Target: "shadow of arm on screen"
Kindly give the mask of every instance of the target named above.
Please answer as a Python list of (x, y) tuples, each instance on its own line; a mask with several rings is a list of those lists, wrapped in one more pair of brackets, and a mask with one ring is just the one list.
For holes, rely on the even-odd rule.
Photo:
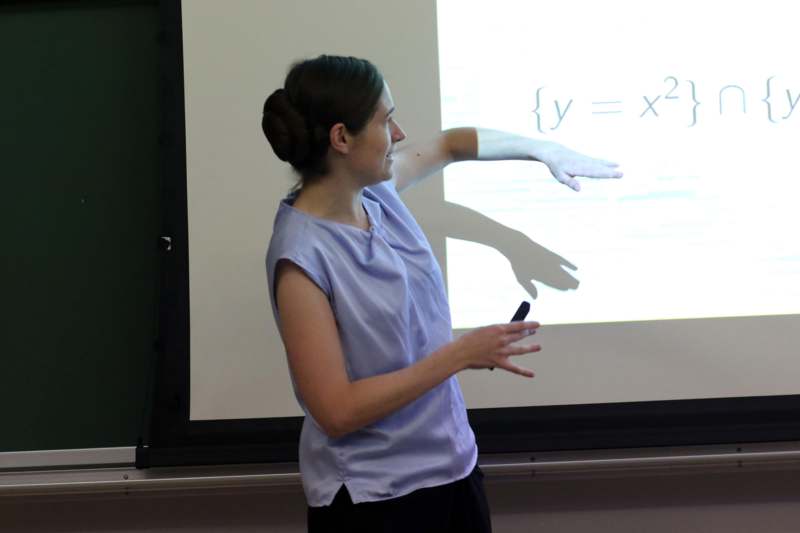
[(518, 281), (532, 298), (536, 298), (538, 292), (534, 280), (560, 290), (576, 289), (580, 283), (573, 273), (578, 268), (566, 259), (535, 242), (523, 233), (503, 225), (492, 219), (478, 212), (458, 204), (443, 202), (442, 220), (446, 221), (444, 229), (448, 237), (482, 244), (496, 249), (510, 261), (514, 273)]

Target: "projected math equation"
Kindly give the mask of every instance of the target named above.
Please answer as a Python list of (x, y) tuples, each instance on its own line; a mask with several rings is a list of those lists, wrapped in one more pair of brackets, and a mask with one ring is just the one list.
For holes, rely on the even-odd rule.
[[(680, 80), (673, 76), (667, 76), (660, 91), (629, 99), (601, 99), (589, 101), (588, 113), (598, 119), (624, 115), (647, 119), (657, 119), (668, 114), (681, 113), (686, 119), (686, 127), (695, 127), (702, 116), (710, 111), (718, 115), (737, 113), (741, 115), (757, 112), (766, 120), (775, 124), (791, 118), (800, 98), (800, 89), (795, 93), (789, 88), (780, 87), (774, 75), (766, 79), (759, 95), (751, 95), (742, 85), (732, 84), (721, 86), (711, 100), (699, 96), (698, 85), (694, 80)], [(538, 131), (542, 133), (557, 130), (576, 113), (573, 98), (548, 98), (546, 86), (536, 89), (534, 113)], [(751, 99), (755, 99), (762, 104), (754, 111)], [(587, 113), (586, 107), (582, 106), (584, 119)]]

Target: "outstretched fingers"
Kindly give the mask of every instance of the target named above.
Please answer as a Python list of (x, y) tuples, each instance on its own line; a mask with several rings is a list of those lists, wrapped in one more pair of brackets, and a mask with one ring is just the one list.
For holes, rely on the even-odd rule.
[(504, 328), (504, 333), (507, 335), (516, 335), (521, 334), (525, 336), (533, 334), (540, 327), (540, 323), (536, 321), (519, 321), (500, 325)]
[(530, 378), (534, 377), (534, 372), (528, 369), (514, 364), (510, 361), (509, 357), (528, 354), (537, 352), (541, 350), (541, 345), (537, 344), (512, 344), (536, 333), (537, 329), (541, 326), (537, 321), (529, 321), (527, 322), (514, 322), (504, 325), (506, 329), (506, 333), (503, 339), (504, 346), (496, 353), (501, 357), (496, 366), (512, 373)]
[(560, 171), (555, 174), (556, 180), (562, 184), (567, 186), (575, 191), (580, 191), (580, 185), (577, 179), (574, 178), (565, 172)]
[(611, 165), (605, 165), (594, 168), (590, 177), (597, 178), (605, 178), (614, 179), (623, 177), (623, 172), (617, 168), (616, 163)]
[(621, 178), (623, 174), (617, 163), (600, 159), (589, 158), (577, 162), (574, 166), (563, 169), (571, 176), (581, 176), (591, 178)]
[(508, 360), (504, 360), (504, 361), (498, 364), (497, 366), (509, 372), (530, 378), (534, 377), (534, 372), (526, 368), (515, 365)]
[(509, 322), (501, 325), (505, 327), (506, 332), (515, 332), (524, 329), (529, 329), (534, 330), (540, 327), (540, 323), (536, 321), (517, 321), (513, 322)]
[(536, 330), (530, 329), (524, 329), (518, 332), (506, 334), (500, 340), (500, 345), (504, 347), (521, 340), (527, 337), (536, 333)]
[(509, 345), (502, 349), (498, 351), (498, 354), (504, 357), (523, 355), (537, 352), (541, 351), (541, 345), (537, 344), (525, 344), (523, 345)]

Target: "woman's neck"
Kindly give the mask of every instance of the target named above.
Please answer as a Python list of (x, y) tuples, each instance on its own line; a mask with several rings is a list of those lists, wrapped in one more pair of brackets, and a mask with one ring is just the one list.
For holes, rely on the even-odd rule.
[(365, 229), (369, 229), (369, 221), (362, 204), (362, 194), (363, 188), (350, 186), (331, 176), (325, 176), (306, 184), (299, 192), (294, 204), (295, 208), (317, 217), (328, 220), (351, 225)]

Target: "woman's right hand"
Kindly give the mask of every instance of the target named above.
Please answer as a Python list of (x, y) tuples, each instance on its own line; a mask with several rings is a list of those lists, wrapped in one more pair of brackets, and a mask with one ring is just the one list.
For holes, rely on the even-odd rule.
[(499, 324), (475, 329), (463, 335), (454, 342), (455, 352), (460, 359), (464, 368), (478, 369), (498, 367), (513, 373), (532, 378), (535, 374), (528, 369), (517, 366), (510, 361), (510, 357), (541, 351), (541, 346), (537, 344), (526, 344), (512, 345), (517, 341), (534, 334), (540, 325), (537, 321), (529, 322), (514, 322), (506, 324)]

